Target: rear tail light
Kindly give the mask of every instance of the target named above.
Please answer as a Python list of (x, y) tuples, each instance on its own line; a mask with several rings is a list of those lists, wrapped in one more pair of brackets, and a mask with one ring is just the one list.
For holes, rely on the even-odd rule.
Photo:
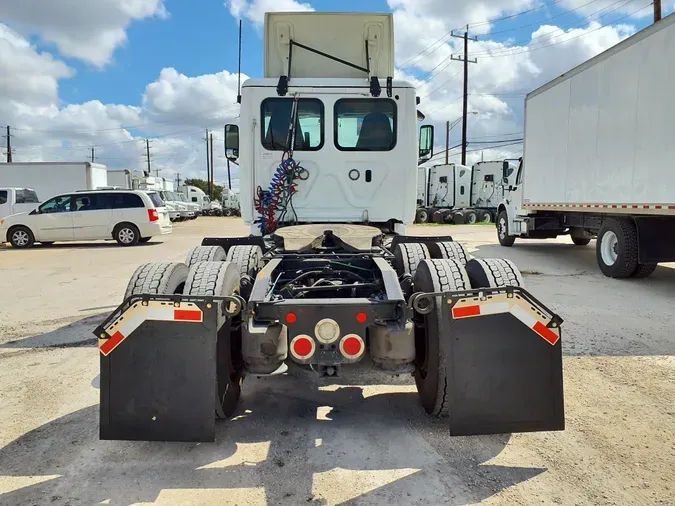
[(360, 357), (364, 353), (365, 349), (365, 344), (362, 338), (355, 334), (347, 334), (340, 342), (340, 351), (344, 357), (352, 360)]
[(291, 341), (290, 346), (292, 355), (297, 359), (302, 360), (308, 359), (314, 354), (316, 347), (314, 340), (310, 336), (306, 335), (298, 335)]
[(154, 222), (159, 220), (159, 215), (157, 209), (153, 209), (148, 209), (148, 214), (149, 220), (150, 222)]

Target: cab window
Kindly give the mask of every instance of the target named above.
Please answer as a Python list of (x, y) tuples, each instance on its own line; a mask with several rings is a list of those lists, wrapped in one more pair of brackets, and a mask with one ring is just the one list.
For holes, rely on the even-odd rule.
[(0, 190), (0, 205), (7, 203), (8, 199), (8, 191), (6, 190)]
[(335, 104), (334, 118), (335, 124), (335, 145), (339, 150), (350, 151), (390, 151), (396, 146), (396, 103), (389, 99), (340, 99)]
[(68, 196), (58, 196), (51, 199), (44, 203), (39, 209), (40, 213), (50, 214), (53, 213), (71, 212), (70, 204), (71, 206), (71, 196), (67, 195)]
[[(261, 103), (261, 116), (263, 121), (262, 136), (262, 144), (265, 149), (271, 151), (285, 151), (287, 147), (289, 129), (293, 108), (294, 98), (268, 98)], [(298, 99), (297, 123), (296, 121), (294, 150), (303, 151), (314, 151), (322, 148), (324, 140), (324, 109), (323, 104), (319, 99)]]
[(26, 189), (16, 190), (16, 203), (39, 203), (39, 200), (35, 191)]

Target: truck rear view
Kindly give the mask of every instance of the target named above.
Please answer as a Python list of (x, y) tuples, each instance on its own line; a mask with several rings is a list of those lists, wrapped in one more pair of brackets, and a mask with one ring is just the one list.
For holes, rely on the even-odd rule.
[(675, 261), (675, 180), (670, 176), (675, 153), (672, 133), (675, 129), (675, 96), (672, 91), (672, 83), (675, 78), (675, 16), (669, 16), (529, 94), (526, 99), (524, 156), (515, 183), (500, 206), (500, 216), (497, 224), (500, 243), (509, 247), (517, 237), (543, 239), (569, 234), (575, 244), (584, 246), (597, 236), (596, 249), (597, 261), (603, 273), (611, 277), (643, 277), (652, 273), (658, 262)]

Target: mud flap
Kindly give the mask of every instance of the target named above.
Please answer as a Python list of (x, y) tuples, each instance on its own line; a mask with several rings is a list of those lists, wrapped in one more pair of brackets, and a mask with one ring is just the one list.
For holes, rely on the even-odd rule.
[(170, 296), (136, 296), (129, 299), (95, 331), (99, 339), (100, 361), (100, 438), (115, 440), (188, 441), (210, 442), (215, 440), (215, 426), (217, 315), (216, 305), (211, 301), (191, 299), (191, 302), (171, 301)]
[(561, 319), (546, 308), (522, 288), (508, 287), (504, 288), (473, 290), (461, 293), (445, 293), (442, 300), (448, 309), (447, 318), (443, 317), (441, 339), (446, 339), (446, 363), (448, 374), (450, 430), (452, 436), (521, 432), (564, 430), (564, 413), (561, 338)]

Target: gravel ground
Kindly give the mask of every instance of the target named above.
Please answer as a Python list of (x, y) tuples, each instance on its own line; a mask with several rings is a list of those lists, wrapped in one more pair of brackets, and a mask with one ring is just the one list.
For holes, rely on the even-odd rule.
[(247, 378), (240, 406), (234, 420), (218, 424), (216, 444), (121, 442), (98, 440), (98, 353), (91, 331), (121, 300), (128, 279), (139, 263), (156, 260), (180, 261), (202, 237), (246, 234), (244, 225), (235, 218), (203, 218), (176, 226), (172, 235), (135, 248), (121, 248), (112, 243), (64, 244), (24, 251), (0, 247), (0, 277), (3, 288), (0, 309), (0, 505), (31, 504), (82, 505), (95, 504), (289, 504), (602, 504), (628, 505), (675, 504), (675, 264), (661, 266), (648, 280), (613, 280), (602, 277), (595, 263), (594, 245), (575, 248), (569, 240), (520, 242), (510, 249), (497, 246), (495, 230), (486, 226), (419, 226), (410, 232), (423, 235), (451, 234), (478, 257), (508, 257), (522, 269), (529, 290), (565, 319), (563, 337), (566, 416), (565, 432), (449, 438), (446, 422), (428, 418), (420, 407), (411, 377), (390, 378), (360, 366), (333, 384), (300, 373), (271, 380)]

